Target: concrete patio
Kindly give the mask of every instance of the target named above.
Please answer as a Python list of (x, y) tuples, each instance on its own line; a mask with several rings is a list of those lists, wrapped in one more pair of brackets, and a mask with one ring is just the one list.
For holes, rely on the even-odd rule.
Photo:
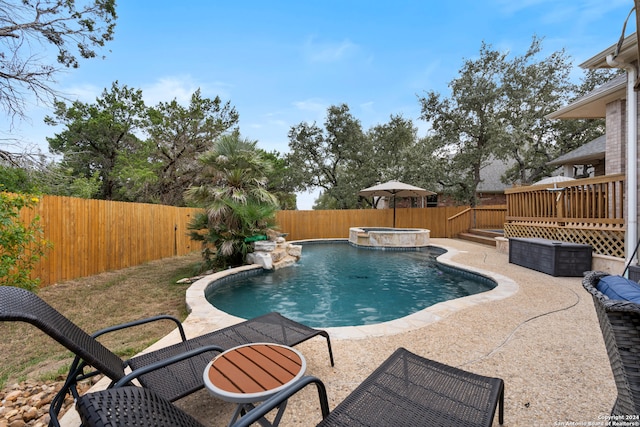
[[(462, 265), (496, 278), (501, 284), (493, 294), (436, 308), (410, 321), (396, 324), (391, 327), (371, 326), (364, 329), (330, 328), (336, 367), (330, 367), (325, 340), (316, 338), (297, 346), (307, 359), (307, 373), (323, 380), (327, 388), (331, 409), (399, 346), (423, 356), (483, 375), (499, 377), (505, 380), (505, 426), (604, 425), (616, 396), (614, 382), (590, 295), (583, 289), (579, 277), (554, 277), (508, 263), (508, 256), (489, 246), (449, 239), (432, 239), (432, 244), (453, 249), (445, 262)], [(216, 400), (203, 390), (176, 403), (208, 426), (226, 426), (235, 406)], [(313, 426), (321, 419), (314, 388), (308, 388), (290, 400), (281, 426)], [(201, 315), (211, 307), (192, 307), (192, 313), (185, 322), (188, 335), (193, 336), (212, 329), (222, 327), (237, 320), (225, 314)], [(63, 419), (64, 425), (77, 425), (77, 418), (69, 412)], [(153, 347), (166, 345), (176, 338), (170, 334)]]

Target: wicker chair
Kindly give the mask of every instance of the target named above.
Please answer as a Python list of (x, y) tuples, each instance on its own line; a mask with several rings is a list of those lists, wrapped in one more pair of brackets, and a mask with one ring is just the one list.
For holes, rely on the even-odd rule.
[(82, 426), (99, 426), (103, 427), (132, 426), (163, 426), (186, 427), (205, 427), (191, 416), (150, 390), (141, 387), (125, 386), (86, 394), (78, 398), (76, 402), (76, 408), (80, 416)]
[[(217, 353), (236, 346), (253, 342), (269, 342), (293, 346), (318, 335), (326, 338), (332, 367), (334, 362), (328, 332), (311, 328), (286, 318), (277, 313), (271, 313), (188, 340), (180, 322), (171, 316), (157, 316), (103, 329), (91, 335), (84, 331), (36, 295), (26, 290), (8, 286), (0, 286), (0, 321), (23, 321), (36, 326), (76, 355), (63, 388), (52, 403), (50, 413), (54, 425), (67, 391), (77, 398), (76, 382), (98, 374), (103, 374), (112, 380), (112, 386), (117, 387), (129, 384), (135, 379), (167, 400), (174, 401), (204, 387), (202, 375), (207, 364)], [(151, 352), (140, 355), (125, 361), (101, 344), (96, 338), (107, 333), (159, 320), (169, 320), (175, 322), (183, 340), (176, 344)], [(124, 373), (127, 366), (133, 371), (128, 374)]]
[(640, 414), (640, 305), (627, 301), (613, 300), (602, 294), (596, 287), (600, 279), (609, 274), (602, 272), (594, 271), (587, 274), (583, 279), (583, 286), (592, 296), (616, 385), (618, 395), (612, 410), (612, 415), (635, 415)]
[[(309, 384), (317, 386), (323, 420), (317, 426), (397, 426), (448, 426), (455, 427), (492, 425), (496, 409), (499, 404), (499, 423), (503, 424), (504, 382), (500, 379), (477, 375), (418, 356), (400, 347), (344, 400), (330, 413), (324, 384), (317, 378), (308, 376), (264, 402), (235, 423), (233, 427), (244, 427), (261, 420), (263, 416)], [(167, 401), (142, 388), (121, 388), (86, 394), (78, 399), (76, 406), (84, 426), (147, 425), (200, 426), (201, 424)]]

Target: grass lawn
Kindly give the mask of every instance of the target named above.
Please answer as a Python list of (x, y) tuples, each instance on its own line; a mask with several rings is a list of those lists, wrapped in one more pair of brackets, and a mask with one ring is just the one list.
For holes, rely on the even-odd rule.
[[(39, 296), (87, 332), (91, 333), (108, 326), (160, 314), (170, 314), (182, 320), (186, 319), (185, 291), (190, 284), (176, 284), (177, 280), (194, 275), (196, 265), (200, 260), (199, 252), (190, 255), (155, 261), (143, 265), (74, 280), (41, 288), (38, 292)], [(0, 322), (0, 352), (4, 360), (0, 368), (0, 388), (30, 378), (38, 381), (53, 380), (64, 377), (73, 358), (73, 354), (35, 327), (23, 322)], [(171, 321), (162, 321), (104, 335), (100, 340), (107, 347), (122, 357), (130, 357), (169, 333), (175, 326)]]

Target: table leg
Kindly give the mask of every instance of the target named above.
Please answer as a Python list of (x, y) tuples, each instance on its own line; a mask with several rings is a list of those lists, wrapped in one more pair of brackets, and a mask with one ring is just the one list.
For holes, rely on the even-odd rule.
[[(278, 410), (272, 424), (266, 418), (262, 418), (257, 421), (262, 427), (277, 427), (279, 424), (286, 408), (287, 403), (286, 399), (283, 403), (276, 407)], [(256, 408), (252, 403), (244, 403), (242, 404), (238, 404), (230, 421), (228, 425), (230, 427), (242, 416)]]
[(240, 416), (244, 414), (244, 405), (242, 404), (238, 404), (230, 421), (228, 425), (228, 427), (230, 427), (237, 421)]
[(285, 400), (279, 407), (273, 422), (273, 427), (277, 427), (279, 424), (285, 409), (286, 409), (287, 401)]

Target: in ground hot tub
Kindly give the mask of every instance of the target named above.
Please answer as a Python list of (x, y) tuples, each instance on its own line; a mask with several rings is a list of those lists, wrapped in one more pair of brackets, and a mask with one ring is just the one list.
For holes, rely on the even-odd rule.
[(430, 230), (426, 229), (392, 228), (380, 227), (352, 227), (349, 231), (349, 242), (354, 245), (359, 246), (387, 248), (387, 247), (408, 248), (424, 247), (429, 245)]

